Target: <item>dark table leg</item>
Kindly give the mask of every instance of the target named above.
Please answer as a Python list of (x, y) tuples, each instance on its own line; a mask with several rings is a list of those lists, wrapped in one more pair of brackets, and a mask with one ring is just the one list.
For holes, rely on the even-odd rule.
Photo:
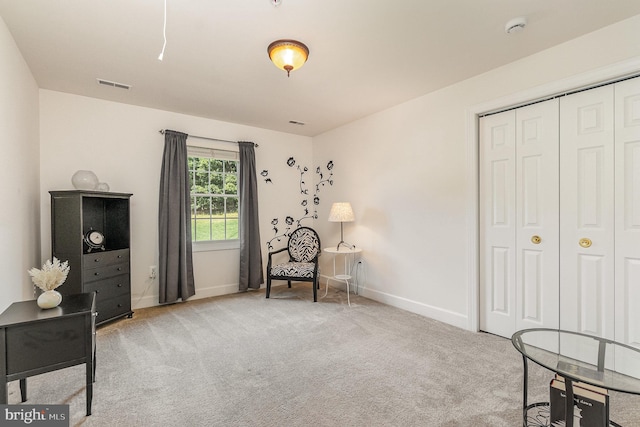
[(95, 328), (95, 318), (97, 314), (93, 313), (91, 315), (86, 317), (86, 327), (88, 338), (85, 349), (86, 369), (86, 415), (90, 417), (91, 413), (93, 391), (93, 384), (95, 381), (95, 366), (96, 346), (95, 339), (96, 341)]
[(97, 381), (96, 380), (96, 365), (97, 367), (96, 360), (96, 351), (94, 346), (93, 357), (93, 382)]
[(527, 427), (527, 406), (528, 395), (527, 397), (528, 391), (528, 364), (527, 359), (523, 354), (523, 427)]
[(93, 389), (93, 383), (89, 383), (88, 385), (87, 383), (87, 393), (86, 400), (87, 398), (86, 407), (86, 415), (89, 416), (91, 415), (92, 398), (93, 392), (92, 387)]
[(565, 409), (565, 427), (573, 427), (574, 415), (574, 401), (573, 384), (571, 379), (565, 377), (565, 390), (566, 394)]
[(93, 392), (93, 384), (95, 380), (95, 355), (92, 350), (91, 354), (86, 363), (86, 415), (89, 416), (91, 415), (92, 400)]
[(3, 359), (0, 364), (0, 404), (7, 404), (8, 394), (7, 372), (6, 359), (6, 328), (0, 328), (0, 354), (3, 355)]
[(87, 360), (86, 365), (86, 415), (89, 416), (91, 415), (91, 411), (93, 391), (93, 384), (95, 375), (94, 366), (93, 353), (91, 353), (91, 357)]
[(20, 389), (21, 393), (21, 401), (24, 402), (27, 400), (27, 379), (25, 378), (19, 380)]

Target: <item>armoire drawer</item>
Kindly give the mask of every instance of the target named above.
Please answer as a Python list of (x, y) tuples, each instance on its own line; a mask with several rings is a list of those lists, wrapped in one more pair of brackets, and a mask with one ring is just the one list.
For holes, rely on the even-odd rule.
[(129, 294), (126, 294), (119, 297), (107, 299), (97, 302), (97, 306), (96, 309), (98, 313), (96, 320), (99, 323), (117, 317), (129, 314), (131, 314), (131, 299)]
[(97, 293), (96, 298), (97, 304), (101, 304), (101, 301), (123, 295), (129, 295), (130, 291), (130, 278), (129, 274), (125, 274), (91, 282), (85, 284), (84, 288), (84, 292), (88, 293), (95, 292)]
[(103, 252), (96, 252), (83, 255), (83, 269), (86, 270), (121, 263), (129, 261), (129, 249), (122, 249), (120, 250), (115, 250)]
[(117, 276), (129, 273), (129, 263), (123, 263), (121, 264), (115, 264), (97, 268), (86, 270), (84, 276), (84, 280), (85, 284), (91, 282), (115, 276)]

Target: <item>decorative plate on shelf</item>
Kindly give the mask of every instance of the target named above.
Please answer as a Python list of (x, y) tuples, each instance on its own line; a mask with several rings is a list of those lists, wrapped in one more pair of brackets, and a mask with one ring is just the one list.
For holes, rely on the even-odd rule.
[(89, 252), (94, 249), (104, 250), (105, 237), (100, 231), (94, 230), (88, 230), (84, 235), (84, 241), (89, 247)]

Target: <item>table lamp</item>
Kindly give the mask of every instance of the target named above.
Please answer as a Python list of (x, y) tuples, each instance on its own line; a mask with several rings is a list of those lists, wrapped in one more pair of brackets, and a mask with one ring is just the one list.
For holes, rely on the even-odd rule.
[(351, 206), (349, 202), (337, 202), (332, 205), (329, 216), (328, 221), (333, 222), (340, 222), (341, 237), (341, 241), (337, 244), (337, 251), (342, 244), (350, 249), (354, 247), (344, 242), (343, 235), (343, 222), (354, 222), (354, 214)]

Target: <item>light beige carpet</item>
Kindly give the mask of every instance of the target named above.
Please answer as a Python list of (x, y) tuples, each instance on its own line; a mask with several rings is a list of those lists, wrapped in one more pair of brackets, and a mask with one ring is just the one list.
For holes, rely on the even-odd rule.
[[(33, 377), (28, 380), (29, 403), (47, 404), (70, 403), (71, 425), (100, 426), (499, 426), (521, 426), (522, 359), (509, 340), (483, 333), (472, 333), (354, 295), (348, 308), (345, 291), (330, 288), (328, 297), (313, 304), (310, 284), (294, 284), (294, 288), (274, 287), (271, 300), (264, 299), (264, 290), (135, 311), (134, 319), (123, 319), (97, 329), (97, 381), (94, 387), (93, 416), (85, 417), (84, 365)], [(626, 426), (640, 425), (640, 397), (613, 393), (611, 400), (612, 419)], [(531, 364), (531, 400), (545, 400), (551, 373)], [(17, 382), (10, 383), (9, 403), (19, 403)]]

